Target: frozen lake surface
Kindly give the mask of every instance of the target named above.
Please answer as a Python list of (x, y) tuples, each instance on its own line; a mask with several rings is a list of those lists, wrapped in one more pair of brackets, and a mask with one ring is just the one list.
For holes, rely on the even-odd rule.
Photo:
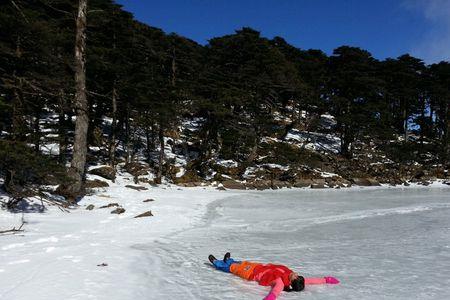
[(131, 247), (143, 253), (136, 261), (137, 271), (143, 281), (138, 295), (147, 295), (147, 299), (261, 299), (269, 292), (267, 288), (215, 270), (206, 263), (208, 254), (213, 253), (220, 259), (226, 251), (230, 251), (234, 258), (285, 264), (306, 276), (334, 276), (341, 280), (341, 285), (310, 286), (300, 293), (282, 293), (279, 299), (368, 299), (450, 299), (450, 204), (449, 189), (431, 188), (379, 188), (375, 189), (278, 191), (266, 192), (250, 192), (213, 202), (208, 205), (206, 214), (191, 227), (149, 243), (136, 244)]

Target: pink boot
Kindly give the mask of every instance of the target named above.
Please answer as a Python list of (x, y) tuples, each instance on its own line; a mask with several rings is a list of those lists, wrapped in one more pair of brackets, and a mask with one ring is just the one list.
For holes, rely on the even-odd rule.
[(339, 284), (340, 282), (339, 280), (333, 277), (324, 277), (327, 284)]

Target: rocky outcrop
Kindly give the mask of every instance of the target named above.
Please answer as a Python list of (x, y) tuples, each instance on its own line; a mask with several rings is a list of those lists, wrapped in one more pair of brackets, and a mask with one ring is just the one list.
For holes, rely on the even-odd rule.
[(148, 188), (142, 186), (126, 185), (125, 186), (125, 187), (135, 190), (139, 191), (148, 190)]
[(134, 177), (136, 178), (140, 176), (146, 175), (149, 173), (150, 169), (147, 165), (144, 165), (136, 162), (132, 162), (125, 165), (125, 170)]
[(296, 179), (294, 183), (293, 184), (294, 187), (299, 188), (310, 187), (313, 183), (312, 179), (306, 179), (302, 178), (300, 179)]
[(223, 187), (227, 189), (235, 189), (242, 190), (246, 189), (246, 188), (245, 184), (232, 180), (227, 180), (222, 182)]
[(380, 183), (376, 180), (372, 178), (352, 178), (351, 181), (354, 184), (360, 186), (380, 186)]
[(178, 183), (179, 186), (186, 187), (194, 187), (201, 186), (204, 184), (200, 181), (195, 181), (197, 182), (190, 182)]
[(114, 168), (108, 166), (104, 166), (102, 167), (96, 168), (89, 171), (90, 174), (96, 175), (112, 181), (114, 181), (116, 176), (116, 172), (115, 172)]
[(100, 179), (96, 179), (94, 180), (86, 180), (85, 184), (85, 188), (91, 188), (89, 189), (95, 188), (99, 188), (108, 187), (109, 185), (106, 181), (98, 180)]
[[(202, 180), (203, 179), (199, 177), (195, 171), (191, 170), (187, 170), (183, 176), (177, 178), (173, 178), (173, 180), (175, 184), (179, 184), (183, 186), (182, 184), (197, 182), (201, 182)], [(196, 186), (195, 184), (194, 186)]]

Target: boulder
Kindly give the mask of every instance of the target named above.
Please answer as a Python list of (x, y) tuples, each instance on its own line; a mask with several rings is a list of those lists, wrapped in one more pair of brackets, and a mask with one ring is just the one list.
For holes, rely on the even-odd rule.
[(86, 209), (87, 210), (93, 210), (95, 206), (92, 204), (91, 204), (87, 206)]
[(125, 212), (126, 210), (124, 208), (120, 207), (116, 208), (115, 210), (111, 211), (111, 214), (121, 214)]
[(125, 187), (135, 190), (140, 191), (144, 190), (148, 190), (148, 188), (142, 186), (126, 185), (125, 186)]
[(293, 186), (297, 188), (310, 187), (313, 183), (314, 182), (310, 179), (296, 179), (293, 185)]
[(418, 185), (429, 186), (431, 183), (429, 181), (422, 181), (417, 183), (420, 184)]
[(312, 180), (312, 184), (325, 185), (326, 183), (326, 179), (322, 178), (315, 178), (313, 179)]
[(340, 187), (349, 187), (353, 184), (350, 181), (340, 177), (339, 177), (335, 179), (336, 185)]
[(246, 189), (245, 185), (242, 183), (231, 180), (227, 180), (222, 182), (223, 187), (227, 189), (237, 189), (241, 190)]
[(381, 186), (381, 185), (377, 180), (372, 178), (369, 178), (367, 179), (371, 185), (372, 186)]
[(156, 200), (152, 199), (146, 199), (142, 201), (145, 203), (146, 202), (152, 202)]
[(135, 218), (147, 217), (154, 216), (151, 211), (147, 211), (147, 212), (142, 213), (134, 217)]
[(104, 178), (110, 180), (114, 181), (116, 176), (115, 177), (116, 172), (115, 172), (114, 168), (113, 168), (109, 166), (104, 166), (102, 167), (96, 168), (89, 171), (90, 174), (96, 175)]
[(194, 187), (201, 186), (202, 184), (202, 182), (186, 182), (182, 183), (178, 183), (179, 186), (188, 187)]
[(105, 205), (98, 208), (108, 208), (113, 207), (117, 207), (120, 205), (117, 203), (110, 203), (107, 205)]
[(136, 180), (140, 183), (146, 183), (152, 186), (156, 186), (156, 185), (153, 179), (151, 179), (144, 177), (138, 177), (138, 180)]
[(379, 186), (380, 184), (377, 180), (370, 178), (352, 178), (351, 181), (354, 184), (360, 186)]
[(137, 178), (138, 176), (147, 175), (150, 169), (147, 165), (143, 165), (139, 163), (135, 162), (132, 162), (125, 165), (125, 170), (132, 175)]
[(86, 188), (99, 188), (108, 187), (109, 185), (106, 181), (98, 180), (100, 179), (97, 179), (93, 180), (86, 180), (85, 185)]
[(313, 183), (310, 188), (315, 189), (321, 189), (325, 188), (325, 185), (323, 184), (315, 184)]
[(255, 181), (251, 183), (252, 188), (259, 190), (263, 190), (271, 188), (271, 184), (270, 181), (262, 180), (258, 181)]
[(313, 179), (312, 181), (311, 188), (316, 189), (318, 189), (325, 188), (326, 180), (322, 178), (318, 178), (320, 179)]
[(285, 187), (292, 187), (292, 185), (288, 182), (287, 181), (273, 180), (271, 183), (272, 190), (273, 189), (277, 189)]
[(184, 174), (183, 176), (177, 178), (173, 178), (174, 183), (177, 184), (189, 183), (196, 182), (200, 182), (201, 180), (201, 179), (194, 170), (187, 170)]

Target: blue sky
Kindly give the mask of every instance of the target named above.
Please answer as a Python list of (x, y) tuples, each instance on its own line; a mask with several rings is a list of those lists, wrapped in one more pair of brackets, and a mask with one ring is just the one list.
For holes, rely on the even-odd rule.
[(406, 52), (423, 59), (428, 63), (437, 62), (441, 60), (450, 60), (450, 0), (244, 0), (116, 0), (127, 10), (133, 13), (137, 19), (152, 26), (160, 28), (169, 33), (174, 32), (203, 44), (210, 38), (232, 33), (243, 26), (248, 26), (260, 31), (266, 37), (282, 36), (290, 43), (302, 49), (320, 49), (330, 54), (334, 48), (343, 45), (358, 46), (371, 52), (376, 58), (397, 57)]

